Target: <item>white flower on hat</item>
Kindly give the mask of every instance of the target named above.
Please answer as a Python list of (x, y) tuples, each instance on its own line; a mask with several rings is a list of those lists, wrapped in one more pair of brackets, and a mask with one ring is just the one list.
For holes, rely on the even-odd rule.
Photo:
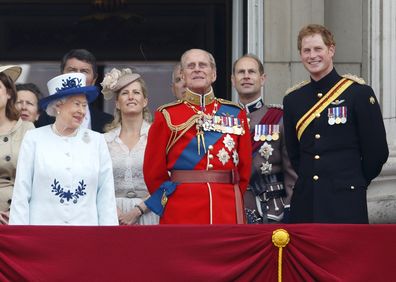
[(111, 99), (117, 89), (117, 84), (119, 79), (125, 75), (128, 74), (132, 74), (132, 70), (128, 68), (120, 70), (113, 68), (110, 72), (106, 74), (101, 84), (102, 88), (103, 86), (102, 92), (104, 96), (104, 98), (108, 100)]

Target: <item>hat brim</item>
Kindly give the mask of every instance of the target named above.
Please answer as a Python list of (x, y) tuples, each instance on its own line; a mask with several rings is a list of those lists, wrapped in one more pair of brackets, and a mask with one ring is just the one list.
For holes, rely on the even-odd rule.
[(83, 94), (86, 96), (88, 103), (92, 102), (96, 99), (99, 94), (98, 88), (95, 86), (85, 86), (85, 87), (66, 89), (58, 92), (54, 94), (41, 99), (40, 98), (39, 105), (40, 109), (45, 110), (49, 104), (50, 103), (56, 100), (57, 100), (71, 96), (76, 95)]
[(0, 72), (2, 72), (4, 73), (11, 78), (14, 83), (19, 77), (22, 71), (22, 68), (19, 66), (15, 65), (11, 65), (9, 66), (1, 66), (0, 68)]
[(139, 74), (135, 73), (130, 73), (132, 74), (128, 74), (124, 75), (118, 79), (117, 83), (113, 90), (109, 90), (103, 89), (102, 92), (103, 95), (106, 100), (110, 100), (115, 94), (116, 93), (121, 90), (121, 89), (134, 82), (141, 77)]

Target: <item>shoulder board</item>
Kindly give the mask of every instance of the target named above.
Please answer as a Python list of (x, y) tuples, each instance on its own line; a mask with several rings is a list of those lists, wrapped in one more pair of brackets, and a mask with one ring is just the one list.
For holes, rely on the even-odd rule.
[(298, 83), (291, 87), (287, 89), (285, 95), (286, 95), (306, 85), (307, 84), (311, 82), (309, 80), (305, 80), (303, 81)]
[(364, 79), (355, 75), (349, 73), (347, 74), (342, 75), (342, 77), (349, 79), (360, 84), (364, 85), (365, 83)]
[(269, 108), (270, 110), (270, 108), (274, 108), (283, 110), (283, 105), (279, 104), (268, 104), (270, 105), (266, 105), (268, 109)]
[(157, 108), (157, 111), (161, 111), (166, 108), (176, 105), (183, 103), (183, 100), (178, 100), (171, 102), (163, 105)]
[(222, 104), (225, 104), (237, 107), (241, 109), (243, 109), (243, 107), (242, 107), (238, 104), (231, 101), (220, 98), (218, 98), (217, 101)]

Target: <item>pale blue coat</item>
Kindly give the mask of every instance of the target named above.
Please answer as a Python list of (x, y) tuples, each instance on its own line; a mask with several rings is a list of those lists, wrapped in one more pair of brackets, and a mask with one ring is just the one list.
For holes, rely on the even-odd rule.
[(80, 129), (75, 137), (62, 137), (55, 134), (50, 125), (28, 131), (22, 142), (18, 161), (16, 178), (10, 212), (10, 224), (21, 225), (118, 225), (114, 188), (114, 183), (111, 159), (103, 135), (88, 129)]

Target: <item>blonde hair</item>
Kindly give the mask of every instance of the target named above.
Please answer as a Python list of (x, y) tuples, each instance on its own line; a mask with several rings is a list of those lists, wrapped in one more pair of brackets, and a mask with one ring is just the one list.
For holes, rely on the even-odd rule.
[[(115, 107), (114, 114), (114, 118), (112, 122), (105, 125), (104, 130), (106, 132), (107, 132), (122, 125), (122, 116), (120, 110)], [(133, 82), (139, 82), (141, 86), (143, 95), (146, 100), (148, 97), (148, 92), (146, 84), (144, 80), (140, 77)], [(143, 108), (143, 119), (148, 122), (151, 123), (152, 119), (152, 116), (150, 111), (148, 105)], [(116, 100), (117, 100), (122, 89), (126, 87), (127, 85), (117, 91), (116, 94)]]

